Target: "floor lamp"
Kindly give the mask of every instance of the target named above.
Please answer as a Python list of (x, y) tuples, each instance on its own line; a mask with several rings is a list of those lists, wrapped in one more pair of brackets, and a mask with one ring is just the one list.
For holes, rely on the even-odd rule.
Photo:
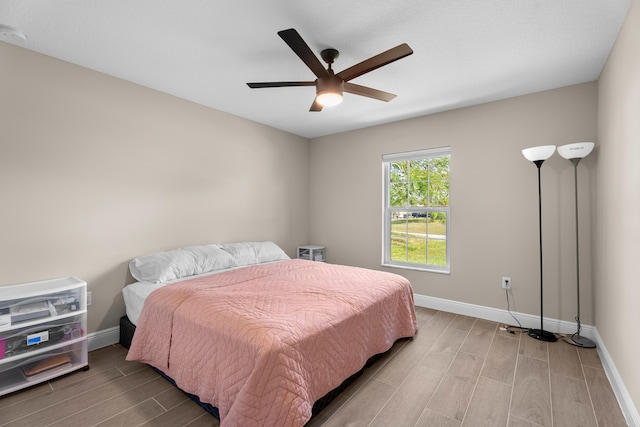
[(528, 160), (534, 163), (538, 170), (538, 188), (539, 210), (539, 242), (540, 264), (540, 329), (529, 329), (528, 334), (531, 337), (542, 341), (553, 342), (557, 341), (555, 334), (544, 330), (543, 323), (543, 264), (542, 241), (542, 208), (541, 185), (541, 177), (540, 170), (543, 162), (553, 155), (556, 147), (552, 145), (541, 146), (533, 147), (522, 150), (524, 157)]
[(580, 313), (580, 279), (579, 256), (579, 240), (578, 217), (578, 190), (577, 167), (581, 159), (589, 155), (594, 147), (594, 142), (579, 142), (558, 147), (558, 153), (564, 158), (570, 160), (574, 168), (575, 200), (575, 217), (576, 239), (576, 269), (577, 291), (577, 314), (575, 318), (577, 325), (577, 332), (571, 336), (570, 340), (565, 338), (566, 342), (580, 347), (593, 348), (597, 345), (590, 339), (580, 335), (581, 330)]

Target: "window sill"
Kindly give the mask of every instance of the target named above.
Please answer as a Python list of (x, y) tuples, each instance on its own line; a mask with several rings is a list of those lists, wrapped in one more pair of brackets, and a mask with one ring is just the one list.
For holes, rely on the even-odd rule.
[(409, 270), (428, 272), (433, 273), (446, 274), (450, 274), (450, 270), (446, 269), (438, 269), (426, 267), (421, 267), (412, 265), (390, 264), (386, 263), (382, 263), (382, 267), (395, 268)]

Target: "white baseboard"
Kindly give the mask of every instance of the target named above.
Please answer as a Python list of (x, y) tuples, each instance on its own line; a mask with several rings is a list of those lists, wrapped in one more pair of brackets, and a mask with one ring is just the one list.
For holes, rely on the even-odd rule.
[[(424, 295), (414, 294), (414, 301), (416, 305), (420, 306), (479, 318), (507, 324), (517, 326), (517, 322), (507, 310), (493, 308), (427, 296)], [(574, 334), (577, 330), (577, 324), (574, 322), (570, 322), (544, 317), (544, 330), (555, 333), (568, 334)], [(540, 317), (528, 314), (515, 312), (510, 312), (517, 318), (521, 325), (526, 328), (540, 328)], [(590, 325), (582, 325), (581, 335), (594, 341), (594, 327)]]
[[(581, 335), (590, 339), (596, 343), (597, 349), (605, 371), (610, 382), (619, 404), (629, 426), (640, 427), (640, 415), (625, 386), (596, 328), (590, 325), (582, 325)], [(414, 301), (417, 306), (454, 313), (517, 326), (517, 322), (507, 310), (493, 308), (416, 294), (414, 294)], [(543, 329), (551, 332), (565, 334), (574, 334), (577, 329), (576, 323), (554, 319), (544, 318)], [(524, 328), (539, 328), (541, 318), (528, 314), (512, 312)]]
[(119, 342), (119, 334), (120, 330), (119, 326), (111, 328), (94, 332), (87, 335), (88, 346), (88, 350), (90, 351), (105, 347), (111, 345), (115, 344)]
[(594, 341), (597, 345), (598, 353), (603, 364), (603, 367), (619, 403), (624, 416), (629, 426), (636, 427), (640, 427), (640, 414), (634, 404), (628, 391), (624, 385), (622, 378), (617, 369), (596, 328)]

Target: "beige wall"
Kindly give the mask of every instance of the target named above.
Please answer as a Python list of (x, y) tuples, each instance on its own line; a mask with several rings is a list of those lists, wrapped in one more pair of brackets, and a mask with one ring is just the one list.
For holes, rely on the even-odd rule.
[(640, 408), (640, 366), (637, 361), (640, 350), (640, 342), (635, 331), (640, 321), (640, 280), (638, 274), (638, 263), (640, 259), (640, 35), (640, 1), (634, 0), (622, 30), (599, 81), (599, 104), (598, 139), (600, 143), (600, 153), (597, 169), (598, 183), (596, 224), (597, 228), (596, 243), (597, 252), (596, 275), (596, 326), (626, 386), (636, 408)]
[(0, 220), (0, 285), (75, 275), (87, 281), (94, 300), (89, 310), (89, 332), (114, 327), (125, 310), (120, 289), (131, 280), (126, 264), (134, 256), (187, 245), (247, 240), (275, 240), (292, 257), (296, 246), (308, 242), (308, 141), (286, 133), (0, 42)]
[[(382, 197), (382, 175), (381, 158), (382, 154), (446, 146), (451, 146), (451, 274), (443, 274), (396, 269), (392, 270), (409, 278), (418, 294), (506, 310), (505, 292), (501, 289), (501, 276), (512, 276), (514, 310), (539, 316), (538, 208), (536, 167), (522, 156), (521, 149), (532, 146), (596, 140), (597, 84), (593, 82), (477, 106), (312, 140), (310, 151), (310, 243), (327, 245), (328, 261), (377, 269), (381, 269)], [(556, 154), (542, 168), (544, 246), (545, 316), (573, 322), (576, 313), (573, 169), (571, 163)], [(582, 257), (581, 281), (583, 294), (582, 321), (593, 325), (591, 229), (593, 222), (594, 165), (597, 160), (597, 153), (580, 164), (581, 245)]]

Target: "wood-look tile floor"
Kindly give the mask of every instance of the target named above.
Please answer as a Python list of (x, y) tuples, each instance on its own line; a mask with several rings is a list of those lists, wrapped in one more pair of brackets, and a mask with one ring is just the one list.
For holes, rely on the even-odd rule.
[[(419, 333), (412, 339), (401, 340), (316, 417), (306, 427), (353, 426), (472, 426), (543, 427), (598, 426), (626, 426), (625, 421), (604, 371), (596, 350), (579, 348), (560, 340), (554, 343), (540, 342), (520, 333), (510, 334), (494, 322), (417, 307)], [(219, 422), (144, 364), (125, 361), (126, 349), (118, 344), (88, 353), (90, 368), (0, 398), (0, 426), (184, 426), (218, 426)]]

